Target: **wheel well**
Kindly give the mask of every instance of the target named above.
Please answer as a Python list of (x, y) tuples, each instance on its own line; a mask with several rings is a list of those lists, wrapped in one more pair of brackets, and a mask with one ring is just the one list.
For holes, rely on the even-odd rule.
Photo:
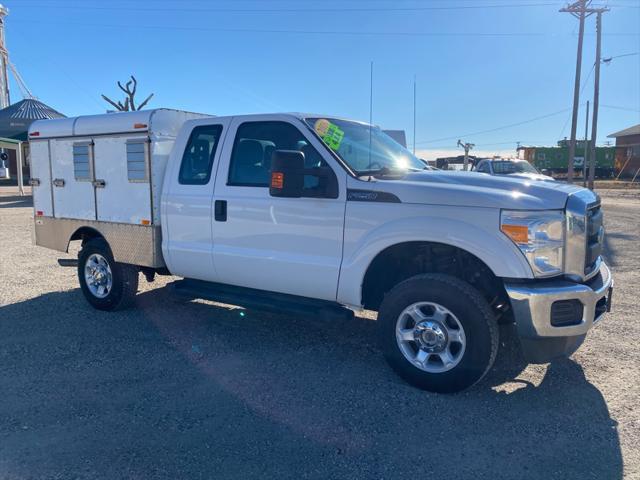
[(400, 282), (415, 275), (423, 273), (439, 273), (452, 275), (470, 284), (480, 291), (494, 311), (501, 316), (508, 310), (509, 302), (502, 282), (483, 261), (465, 250), (449, 245), (432, 242), (407, 242), (391, 246), (379, 253), (370, 264), (364, 277), (362, 289), (362, 303), (366, 309), (378, 310), (385, 294)]
[(96, 238), (105, 238), (102, 234), (94, 228), (85, 226), (78, 229), (73, 233), (69, 240), (69, 245), (73, 241), (81, 241), (83, 245), (90, 240)]

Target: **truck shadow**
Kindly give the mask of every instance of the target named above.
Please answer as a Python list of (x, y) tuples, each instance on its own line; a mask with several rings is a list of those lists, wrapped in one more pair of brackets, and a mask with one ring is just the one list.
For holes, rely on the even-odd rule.
[(408, 386), (388, 368), (377, 347), (375, 321), (364, 318), (336, 321), (246, 311), (207, 302), (178, 303), (164, 287), (139, 294), (137, 309), (114, 313), (97, 312), (88, 307), (78, 290), (52, 293), (0, 308), (0, 430), (3, 434), (0, 463), (8, 477), (130, 477), (303, 478), (385, 478), (446, 476), (452, 478), (622, 478), (622, 459), (616, 424), (601, 393), (585, 377), (581, 366), (569, 359), (527, 369), (527, 380), (519, 379), (525, 367), (517, 349), (510, 346), (513, 332), (503, 328), (503, 345), (493, 372), (479, 385), (458, 395), (434, 395)]
[(7, 208), (25, 208), (33, 206), (33, 201), (31, 196), (19, 196), (0, 196), (0, 209)]

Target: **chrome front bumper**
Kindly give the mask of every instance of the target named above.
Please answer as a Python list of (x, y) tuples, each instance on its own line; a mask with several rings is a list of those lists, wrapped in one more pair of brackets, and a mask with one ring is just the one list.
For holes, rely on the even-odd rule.
[[(505, 282), (505, 288), (509, 297), (513, 311), (517, 330), (526, 356), (533, 362), (545, 362), (555, 357), (569, 355), (578, 348), (593, 325), (600, 321), (608, 310), (613, 282), (611, 272), (605, 263), (601, 261), (598, 273), (584, 283), (577, 283), (566, 280), (554, 280), (536, 281), (527, 283)], [(563, 300), (578, 300), (582, 305), (582, 319), (574, 324), (563, 326), (554, 326), (551, 322), (551, 310), (554, 302)]]

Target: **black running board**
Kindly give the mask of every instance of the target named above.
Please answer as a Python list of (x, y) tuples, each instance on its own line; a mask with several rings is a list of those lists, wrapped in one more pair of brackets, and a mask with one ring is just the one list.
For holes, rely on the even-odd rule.
[(294, 313), (307, 315), (312, 314), (333, 317), (352, 318), (354, 312), (334, 302), (279, 293), (190, 279), (182, 279), (168, 284), (175, 294), (183, 298), (194, 299), (198, 298), (228, 304), (240, 306), (245, 308), (276, 313)]
[(78, 261), (77, 259), (59, 258), (57, 261), (60, 266), (65, 267), (77, 267), (78, 265)]

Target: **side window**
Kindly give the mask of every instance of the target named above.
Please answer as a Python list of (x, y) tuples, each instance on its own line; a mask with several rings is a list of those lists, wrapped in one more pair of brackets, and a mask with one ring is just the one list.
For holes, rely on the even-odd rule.
[(485, 162), (481, 164), (478, 169), (478, 172), (483, 173), (489, 173), (488, 164), (489, 163)]
[[(265, 122), (248, 122), (241, 124), (238, 128), (233, 148), (229, 170), (228, 185), (243, 186), (268, 187), (272, 155), (277, 150), (297, 150), (303, 152), (305, 156), (305, 168), (327, 166), (319, 153), (296, 127), (286, 122), (276, 121), (267, 121)], [(311, 190), (319, 186), (319, 177), (307, 176), (305, 180), (305, 188)]]
[(129, 182), (148, 182), (148, 174), (146, 158), (147, 158), (147, 150), (148, 142), (143, 139), (138, 140), (129, 140), (126, 145), (127, 161), (127, 175)]
[(73, 143), (73, 156), (74, 176), (77, 181), (91, 181), (91, 164), (92, 146), (90, 142)]
[(182, 159), (179, 174), (179, 183), (189, 185), (206, 185), (210, 180), (213, 163), (216, 151), (222, 131), (222, 125), (206, 125), (195, 127), (192, 131), (184, 153)]

